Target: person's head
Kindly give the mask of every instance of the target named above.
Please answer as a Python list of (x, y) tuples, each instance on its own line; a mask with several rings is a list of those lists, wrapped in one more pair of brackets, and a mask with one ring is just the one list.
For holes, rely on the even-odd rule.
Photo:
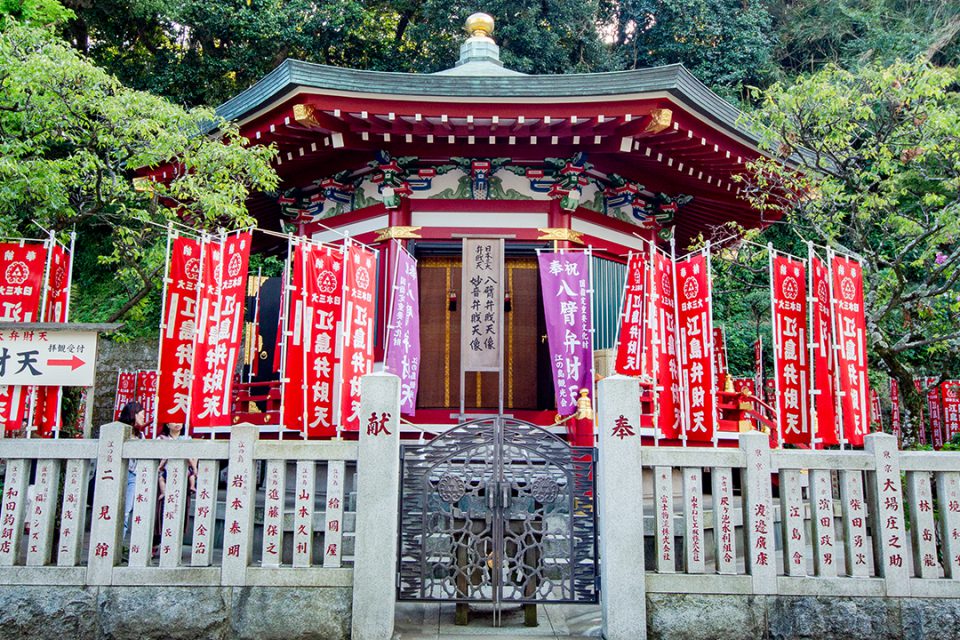
[(181, 423), (169, 422), (163, 424), (162, 430), (162, 434), (167, 437), (171, 437), (174, 438), (178, 437), (182, 434), (184, 425)]
[(144, 408), (139, 402), (131, 401), (124, 405), (120, 412), (119, 421), (129, 425), (133, 427), (135, 433), (139, 435), (146, 423), (146, 414)]

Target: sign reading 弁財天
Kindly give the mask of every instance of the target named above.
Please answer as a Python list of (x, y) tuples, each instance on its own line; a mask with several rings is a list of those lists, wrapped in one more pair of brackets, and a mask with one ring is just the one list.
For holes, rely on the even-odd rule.
[(83, 387), (93, 386), (96, 358), (98, 334), (96, 330), (75, 330), (4, 328), (0, 333), (0, 385), (78, 386)]

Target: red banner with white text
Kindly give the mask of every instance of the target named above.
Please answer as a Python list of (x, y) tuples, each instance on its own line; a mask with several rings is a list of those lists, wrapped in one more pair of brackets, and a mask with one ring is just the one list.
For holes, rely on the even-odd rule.
[(346, 249), (344, 275), (344, 320), (342, 369), (343, 381), (341, 392), (341, 423), (346, 431), (358, 431), (360, 424), (360, 380), (362, 376), (372, 371), (374, 352), (374, 330), (376, 275), (376, 257), (373, 251), (355, 243), (348, 243)]
[(676, 320), (674, 290), (674, 272), (672, 259), (659, 251), (654, 251), (653, 301), (657, 340), (650, 343), (658, 345), (657, 360), (657, 386), (660, 390), (658, 396), (658, 428), (661, 436), (670, 439), (680, 439), (682, 431), (682, 413), (679, 368), (677, 349)]
[(250, 246), (250, 232), (242, 232), (208, 242), (204, 255), (195, 346), (194, 367), (190, 403), (190, 424), (192, 428), (221, 427), (230, 425), (230, 406), (234, 374), (239, 358), (242, 321)]
[(816, 442), (818, 446), (835, 445), (839, 443), (837, 423), (835, 383), (835, 356), (833, 334), (832, 307), (830, 297), (829, 272), (826, 263), (815, 255), (811, 255), (810, 260), (813, 305), (811, 335), (814, 345), (812, 363), (814, 370), (814, 412), (816, 428)]
[(960, 433), (960, 381), (953, 380), (942, 383), (941, 388), (943, 412), (943, 427), (945, 434), (945, 442), (949, 442), (958, 433)]
[(300, 243), (295, 247), (292, 264), (290, 304), (283, 393), (284, 410), (283, 423), (287, 428), (301, 430), (310, 438), (335, 436), (339, 415), (338, 388), (342, 327), (343, 252), (336, 248), (309, 243)]
[(122, 409), (127, 403), (135, 400), (136, 396), (136, 388), (137, 372), (133, 371), (124, 371), (120, 370), (118, 374), (115, 392), (114, 415), (114, 421), (119, 420)]
[(197, 308), (197, 290), (201, 269), (201, 249), (209, 252), (209, 245), (202, 247), (200, 240), (184, 237), (177, 237), (172, 240), (165, 291), (164, 315), (161, 326), (157, 405), (157, 425), (168, 422), (186, 424), (194, 360), (194, 338), (196, 330)]
[(696, 442), (712, 442), (714, 438), (715, 422), (715, 390), (713, 369), (711, 292), (706, 252), (698, 253), (676, 261), (675, 268), (679, 307), (677, 313), (677, 328), (680, 337), (681, 365), (681, 381), (688, 418), (685, 440)]
[[(928, 441), (927, 438), (927, 427), (921, 408), (921, 412), (917, 419), (917, 431), (919, 444), (926, 445)], [(923, 379), (919, 378), (914, 378), (913, 382), (915, 390), (918, 394), (922, 394), (924, 385)]]
[[(47, 257), (47, 248), (45, 243), (35, 242), (19, 242), (17, 243), (0, 243), (0, 322), (37, 322), (40, 318), (40, 310), (43, 275)], [(27, 389), (12, 385), (0, 386), (0, 420), (7, 431), (20, 430), (24, 425), (24, 420), (28, 419), (28, 393)]]
[(924, 385), (928, 388), (927, 395), (927, 410), (928, 410), (932, 444), (935, 450), (941, 450), (944, 441), (943, 434), (943, 420), (941, 407), (940, 388), (937, 384), (937, 378), (929, 377), (924, 380)]
[(47, 293), (44, 318), (46, 322), (63, 323), (68, 321), (70, 287), (72, 264), (70, 252), (63, 246), (55, 242), (50, 254), (50, 261), (47, 280)]
[(833, 305), (839, 348), (838, 357), (838, 376), (840, 384), (843, 430), (846, 441), (851, 445), (860, 446), (869, 426), (870, 415), (869, 406), (869, 383), (867, 375), (866, 329), (865, 324), (863, 278), (861, 265), (855, 260), (845, 256), (835, 255), (832, 259)]
[(773, 273), (771, 282), (774, 344), (774, 365), (777, 394), (778, 430), (784, 443), (793, 444), (810, 444), (811, 438), (808, 409), (809, 369), (807, 342), (806, 268), (804, 262), (784, 255), (775, 254), (771, 261)]
[(145, 412), (145, 416), (146, 426), (144, 430), (144, 436), (148, 438), (156, 437), (160, 431), (156, 422), (157, 371), (153, 370), (140, 370), (136, 372), (136, 390), (135, 395), (136, 401), (140, 403)]
[(648, 323), (646, 317), (647, 301), (648, 264), (649, 254), (645, 252), (634, 253), (630, 252), (627, 264), (626, 284), (620, 318), (619, 341), (615, 366), (616, 372), (624, 375), (639, 376), (649, 372), (645, 370), (646, 352), (649, 347), (646, 328)]

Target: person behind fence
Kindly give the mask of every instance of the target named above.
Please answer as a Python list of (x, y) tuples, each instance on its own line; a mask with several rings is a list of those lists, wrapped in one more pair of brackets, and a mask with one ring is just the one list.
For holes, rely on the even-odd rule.
[[(189, 440), (192, 438), (183, 432), (184, 427), (183, 423), (164, 423), (158, 439), (173, 440)], [(196, 495), (196, 479), (197, 459), (187, 459), (188, 471), (188, 487), (190, 495)], [(167, 469), (166, 471), (167, 458), (160, 461), (159, 470), (159, 485), (160, 495), (165, 495), (166, 491), (166, 487)]]
[[(118, 421), (126, 424), (132, 427), (132, 436), (140, 440), (144, 437), (143, 430), (146, 425), (146, 412), (142, 405), (135, 401), (131, 401), (122, 407)], [(126, 491), (125, 496), (124, 523), (124, 537), (129, 529), (131, 515), (134, 507), (135, 499), (135, 489), (137, 469), (137, 460), (129, 459)]]

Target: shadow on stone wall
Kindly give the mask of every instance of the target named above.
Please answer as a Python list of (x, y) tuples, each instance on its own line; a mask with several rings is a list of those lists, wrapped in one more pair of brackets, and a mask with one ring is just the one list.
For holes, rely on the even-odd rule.
[(113, 421), (113, 414), (117, 377), (119, 370), (156, 369), (158, 356), (158, 338), (140, 338), (121, 343), (102, 337), (98, 343), (98, 350), (96, 370), (96, 387), (93, 417), (93, 437), (97, 436), (100, 425)]

